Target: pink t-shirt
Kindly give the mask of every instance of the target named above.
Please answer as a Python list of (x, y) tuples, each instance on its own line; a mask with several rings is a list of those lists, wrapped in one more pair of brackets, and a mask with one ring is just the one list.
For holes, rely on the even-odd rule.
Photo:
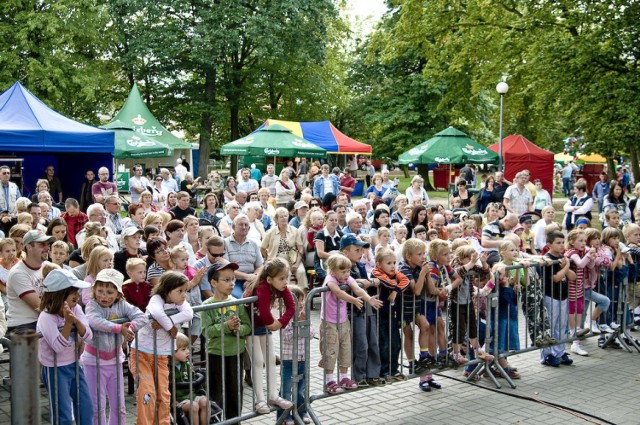
[[(347, 302), (338, 299), (332, 291), (322, 294), (321, 313), (321, 318), (327, 322), (337, 324), (345, 323), (348, 319), (347, 310)], [(331, 282), (341, 285), (332, 275), (327, 275), (323, 285), (326, 286)], [(345, 285), (350, 285), (356, 281), (350, 276)]]

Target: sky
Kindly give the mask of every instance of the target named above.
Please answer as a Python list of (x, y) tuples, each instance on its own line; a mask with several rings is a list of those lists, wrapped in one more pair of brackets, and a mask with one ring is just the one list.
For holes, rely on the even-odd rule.
[(384, 0), (347, 0), (347, 10), (344, 12), (351, 18), (353, 22), (360, 22), (361, 24), (362, 35), (368, 34), (387, 9)]

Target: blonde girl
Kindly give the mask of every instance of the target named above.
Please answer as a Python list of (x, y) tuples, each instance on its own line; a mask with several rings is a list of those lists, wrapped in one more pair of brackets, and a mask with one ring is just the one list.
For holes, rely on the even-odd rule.
[[(137, 425), (153, 425), (157, 422), (161, 425), (170, 425), (170, 405), (171, 399), (168, 380), (169, 376), (168, 362), (174, 351), (174, 340), (180, 324), (190, 321), (193, 317), (193, 310), (187, 301), (188, 279), (182, 274), (172, 271), (167, 271), (161, 277), (158, 284), (154, 286), (146, 312), (154, 318), (151, 325), (142, 327), (134, 339), (130, 356), (130, 367), (132, 375), (138, 377), (139, 384), (136, 396)], [(170, 317), (166, 315), (165, 310), (174, 309), (178, 312)]]
[[(584, 289), (586, 276), (588, 268), (592, 268), (595, 263), (596, 252), (595, 248), (591, 248), (587, 249), (586, 236), (582, 230), (578, 229), (573, 229), (568, 233), (565, 244), (566, 251), (564, 255), (570, 262), (570, 268), (576, 275), (576, 280), (569, 280), (568, 299), (568, 318), (570, 337), (580, 337), (589, 333), (591, 329), (582, 329), (581, 327), (584, 310)], [(589, 355), (581, 345), (580, 340), (576, 340), (572, 343), (571, 352), (583, 356)]]
[[(190, 256), (188, 250), (182, 245), (178, 245), (170, 249), (170, 261), (173, 266), (171, 269), (186, 276), (189, 281), (187, 285), (188, 291), (188, 295), (187, 300), (191, 307), (194, 307), (202, 304), (202, 297), (200, 289), (200, 284), (204, 276), (208, 269), (207, 267), (203, 267), (198, 270), (188, 264)], [(195, 342), (201, 333), (201, 321), (199, 313), (195, 313), (190, 328), (192, 342)]]
[[(198, 218), (192, 215), (188, 215), (182, 220), (184, 224), (185, 228), (184, 243), (187, 243), (191, 246), (194, 253), (200, 250), (199, 227), (199, 222)], [(194, 261), (195, 263), (195, 256)]]
[(199, 250), (195, 252), (195, 257), (197, 261), (203, 258), (207, 255), (207, 250), (206, 245), (209, 239), (215, 234), (212, 226), (200, 226), (198, 233), (199, 246), (200, 246)]
[(162, 228), (163, 220), (161, 215), (157, 212), (149, 212), (145, 217), (143, 221), (143, 228), (147, 227), (148, 226), (153, 226), (157, 228), (157, 229), (161, 229)]
[[(257, 302), (251, 305), (250, 318), (253, 314), (254, 328), (252, 334), (247, 336), (247, 351), (251, 359), (251, 371), (256, 402), (254, 406), (255, 412), (259, 414), (265, 414), (270, 412), (270, 404), (283, 409), (289, 409), (293, 404), (279, 396), (276, 388), (278, 375), (275, 369), (275, 353), (272, 333), (286, 327), (295, 313), (295, 301), (287, 285), (289, 273), (289, 265), (283, 258), (275, 258), (266, 262), (262, 272), (259, 277), (252, 285), (248, 287), (243, 297), (257, 296)], [(271, 306), (278, 299), (282, 299), (285, 305), (285, 311), (278, 319), (274, 318), (271, 311)], [(263, 389), (265, 368), (266, 366), (267, 390), (266, 398)]]
[[(85, 281), (90, 283), (94, 282), (97, 275), (101, 270), (113, 267), (113, 253), (109, 248), (102, 246), (97, 246), (91, 251), (88, 261), (87, 260)], [(89, 289), (82, 291), (82, 304), (86, 306), (90, 300), (93, 292)]]
[(6, 292), (7, 294), (6, 285), (9, 272), (13, 266), (15, 266), (19, 261), (16, 255), (16, 244), (14, 240), (9, 238), (0, 239), (0, 292), (5, 305), (7, 305)]

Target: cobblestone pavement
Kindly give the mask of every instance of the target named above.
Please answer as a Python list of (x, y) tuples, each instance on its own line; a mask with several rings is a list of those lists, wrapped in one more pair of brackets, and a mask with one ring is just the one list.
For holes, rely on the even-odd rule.
[[(574, 365), (557, 368), (546, 367), (539, 364), (539, 353), (535, 351), (511, 357), (509, 361), (519, 369), (522, 379), (515, 381), (518, 388), (512, 389), (501, 378), (502, 388), (497, 390), (490, 380), (484, 378), (475, 385), (463, 382), (462, 370), (451, 370), (434, 377), (443, 385), (442, 389), (425, 393), (420, 390), (416, 379), (376, 388), (368, 388), (315, 401), (311, 404), (323, 424), (463, 424), (467, 423), (512, 424), (528, 423), (535, 424), (575, 424), (594, 423), (639, 424), (638, 396), (640, 389), (640, 353), (611, 349), (603, 350), (597, 347), (596, 339), (590, 338), (582, 343), (589, 353), (588, 357), (573, 355)], [(312, 340), (311, 394), (321, 393), (322, 371), (317, 367), (318, 353), (318, 340)], [(9, 387), (0, 384), (0, 424), (10, 423)], [(135, 423), (135, 398), (127, 395), (126, 399), (129, 425)], [(275, 424), (275, 413), (243, 422), (254, 424)], [(0, 377), (9, 375), (8, 357), (7, 353), (0, 355)], [(41, 400), (43, 423), (48, 423), (48, 403), (43, 393)], [(247, 412), (252, 404), (250, 388), (245, 388), (244, 408)], [(313, 318), (318, 319), (317, 308), (313, 313)]]

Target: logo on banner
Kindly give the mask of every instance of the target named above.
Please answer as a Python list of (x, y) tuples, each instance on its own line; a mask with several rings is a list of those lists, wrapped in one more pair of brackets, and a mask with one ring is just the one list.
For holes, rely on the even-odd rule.
[(302, 148), (312, 148), (316, 146), (311, 143), (307, 142), (297, 139), (295, 139), (292, 143), (294, 146)]
[(472, 146), (473, 145), (468, 144), (461, 150), (465, 153), (469, 155), (476, 156), (483, 155), (485, 155), (489, 152), (485, 149), (477, 149)]
[(412, 148), (409, 152), (410, 155), (418, 156), (425, 152), (427, 150), (427, 146), (424, 146), (420, 147)]
[(451, 161), (449, 157), (434, 157), (435, 161), (439, 163), (449, 163)]
[(143, 125), (147, 122), (146, 121), (139, 113), (137, 116), (132, 119), (132, 121), (134, 124), (142, 126)]
[(128, 145), (135, 148), (146, 147), (154, 146), (157, 144), (153, 141), (144, 141), (140, 138), (139, 137), (134, 135), (131, 138), (126, 140), (127, 145)]
[(264, 151), (265, 154), (268, 155), (276, 155), (280, 153), (279, 149), (265, 148)]

